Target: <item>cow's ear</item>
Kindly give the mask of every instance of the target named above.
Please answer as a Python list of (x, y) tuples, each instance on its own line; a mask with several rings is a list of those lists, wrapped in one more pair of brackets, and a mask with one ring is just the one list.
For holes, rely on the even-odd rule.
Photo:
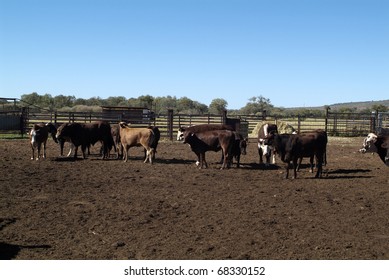
[(385, 149), (389, 149), (389, 143), (387, 142), (383, 142), (385, 143), (382, 143), (381, 147)]

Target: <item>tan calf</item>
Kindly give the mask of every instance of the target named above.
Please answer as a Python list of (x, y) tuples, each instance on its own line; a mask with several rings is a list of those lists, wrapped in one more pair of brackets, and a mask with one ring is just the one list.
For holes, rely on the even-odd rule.
[(137, 146), (143, 146), (146, 151), (146, 156), (144, 161), (145, 163), (149, 160), (152, 165), (153, 161), (154, 149), (150, 147), (153, 142), (154, 138), (154, 134), (152, 129), (146, 128), (134, 128), (130, 126), (124, 122), (120, 122), (119, 125), (120, 129), (119, 134), (120, 132), (120, 139), (124, 154), (123, 159), (126, 163), (128, 159), (128, 151), (130, 147)]

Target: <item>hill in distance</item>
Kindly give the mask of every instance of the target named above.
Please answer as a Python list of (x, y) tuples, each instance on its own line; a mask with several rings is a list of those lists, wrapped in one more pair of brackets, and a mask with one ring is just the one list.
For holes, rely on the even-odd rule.
[[(374, 105), (383, 105), (389, 107), (389, 99), (386, 100), (374, 101), (349, 102), (345, 103), (337, 103), (328, 105), (331, 109), (335, 110), (341, 108), (355, 108), (359, 111), (364, 110), (370, 108)], [(325, 105), (321, 106), (313, 107), (304, 107), (284, 108), (287, 109), (293, 110), (300, 109), (310, 109), (315, 110), (315, 109), (319, 110), (324, 108)]]

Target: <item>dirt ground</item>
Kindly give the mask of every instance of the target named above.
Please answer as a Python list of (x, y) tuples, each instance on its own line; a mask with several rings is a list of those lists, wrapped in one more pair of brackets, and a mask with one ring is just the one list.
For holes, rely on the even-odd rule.
[(130, 148), (131, 160), (126, 163), (114, 159), (102, 160), (97, 157), (98, 146), (86, 160), (75, 160), (59, 157), (59, 147), (51, 139), (48, 143), (47, 160), (31, 161), (28, 140), (0, 140), (0, 259), (80, 259), (293, 259), (389, 259), (389, 170), (376, 155), (358, 153), (363, 138), (330, 138), (328, 149), (328, 164), (325, 168), (325, 178), (315, 180), (305, 164), (295, 180), (284, 180), (284, 166), (267, 169), (259, 165), (255, 141), (250, 142), (247, 155), (242, 157), (243, 167), (219, 171), (221, 153), (208, 152), (207, 157), (210, 167), (204, 170), (197, 169), (194, 163), (195, 156), (185, 144), (167, 141), (160, 142), (155, 165), (143, 164), (141, 148)]

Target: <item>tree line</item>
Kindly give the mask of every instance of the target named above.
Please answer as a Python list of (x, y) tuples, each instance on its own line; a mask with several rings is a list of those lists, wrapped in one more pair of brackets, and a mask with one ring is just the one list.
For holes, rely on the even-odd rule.
[[(327, 105), (319, 109), (303, 108), (292, 109), (273, 106), (270, 100), (262, 95), (250, 98), (244, 107), (239, 109), (229, 110), (227, 101), (222, 98), (214, 98), (209, 105), (204, 104), (186, 97), (178, 98), (174, 96), (156, 97), (149, 95), (143, 95), (136, 97), (127, 98), (123, 96), (114, 96), (103, 99), (99, 97), (94, 97), (86, 99), (73, 96), (59, 95), (53, 96), (50, 94), (41, 95), (35, 92), (34, 93), (21, 95), (20, 106), (27, 106), (34, 107), (51, 111), (80, 111), (85, 112), (92, 111), (96, 112), (101, 110), (101, 106), (117, 106), (140, 107), (149, 108), (157, 114), (166, 114), (168, 109), (173, 109), (175, 113), (186, 114), (221, 114), (225, 109), (229, 115), (262, 115), (265, 110), (267, 115), (279, 115), (283, 116), (302, 115), (307, 115), (319, 117), (325, 115)], [(380, 111), (388, 111), (389, 109), (386, 105), (375, 104), (370, 107), (363, 110), (351, 107), (337, 107), (335, 111), (345, 113)]]

